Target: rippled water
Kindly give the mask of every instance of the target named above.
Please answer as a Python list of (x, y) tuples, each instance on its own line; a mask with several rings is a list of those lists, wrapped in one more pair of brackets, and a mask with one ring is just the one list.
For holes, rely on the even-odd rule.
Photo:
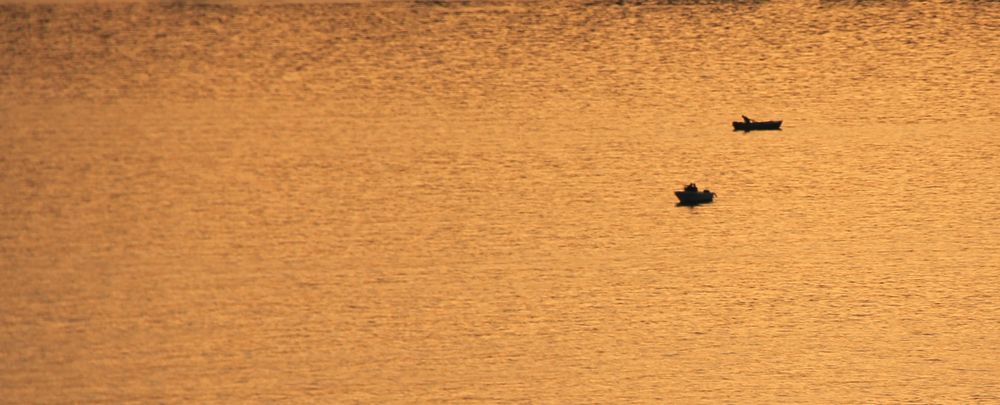
[[(10, 403), (416, 402), (673, 403), (991, 403), (1000, 401), (1000, 155), (996, 122), (1000, 117), (1000, 3), (987, 1), (797, 1), (413, 2), (278, 4), (125, 3), (0, 5), (0, 335), (0, 399)], [(692, 180), (719, 193), (716, 203), (677, 208), (672, 192)], [(782, 132), (732, 132), (728, 122), (742, 115), (785, 120)]]

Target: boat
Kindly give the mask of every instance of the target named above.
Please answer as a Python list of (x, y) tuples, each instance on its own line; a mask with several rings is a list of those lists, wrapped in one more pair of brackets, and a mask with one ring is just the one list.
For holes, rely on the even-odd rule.
[(685, 205), (692, 205), (711, 202), (716, 194), (707, 189), (699, 191), (695, 183), (690, 183), (685, 187), (683, 191), (675, 191), (675, 194), (680, 201), (680, 204)]
[(733, 121), (732, 124), (735, 130), (741, 130), (746, 132), (754, 130), (779, 130), (782, 123), (781, 119), (776, 121)]

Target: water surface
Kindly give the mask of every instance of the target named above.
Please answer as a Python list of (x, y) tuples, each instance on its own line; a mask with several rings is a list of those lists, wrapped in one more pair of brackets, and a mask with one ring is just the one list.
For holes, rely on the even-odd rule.
[[(7, 4), (0, 6), (0, 266), (0, 397), (11, 403), (419, 402), (670, 403), (987, 403), (1000, 401), (1000, 297), (998, 139), (993, 123), (1000, 118), (1000, 3), (985, 1), (795, 1), (747, 2), (407, 2), (290, 4), (186, 3)], [(678, 208), (671, 192), (692, 181), (719, 193), (714, 204)], [(786, 120), (782, 132), (732, 132), (728, 122), (742, 115)]]

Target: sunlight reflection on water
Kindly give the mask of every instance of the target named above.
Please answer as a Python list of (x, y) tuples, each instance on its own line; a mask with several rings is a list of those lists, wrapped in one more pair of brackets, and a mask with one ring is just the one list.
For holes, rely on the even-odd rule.
[[(659, 2), (399, 2), (343, 4), (163, 4), (0, 5), (0, 167), (3, 195), (0, 267), (7, 282), (1, 290), (0, 395), (13, 403), (90, 402), (855, 402), (989, 402), (997, 400), (998, 245), (997, 83), (1000, 7), (996, 2)], [(692, 181), (719, 193), (715, 203), (678, 208), (672, 192)], [(786, 120), (781, 132), (733, 132), (728, 123), (742, 115)]]

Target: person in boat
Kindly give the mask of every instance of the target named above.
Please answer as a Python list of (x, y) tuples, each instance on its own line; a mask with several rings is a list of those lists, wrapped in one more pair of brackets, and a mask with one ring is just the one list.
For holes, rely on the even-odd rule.
[(748, 124), (752, 122), (754, 120), (752, 120), (746, 116), (745, 115), (741, 115), (741, 116), (743, 119), (744, 123)]
[(687, 192), (696, 192), (699, 190), (698, 189), (695, 183), (691, 183), (686, 186), (685, 187), (684, 191)]

